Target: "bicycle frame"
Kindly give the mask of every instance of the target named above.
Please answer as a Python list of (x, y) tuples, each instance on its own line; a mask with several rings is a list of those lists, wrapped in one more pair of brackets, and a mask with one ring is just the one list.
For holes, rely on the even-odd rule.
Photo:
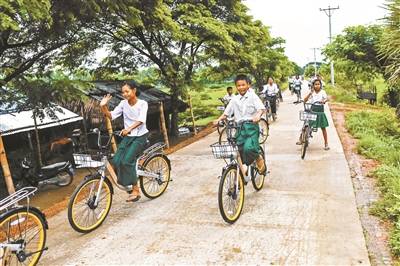
[[(110, 174), (112, 183), (118, 188), (124, 191), (131, 191), (133, 186), (123, 186), (117, 183), (118, 177), (108, 159), (106, 155), (102, 155), (102, 163), (98, 171), (101, 177), (98, 190), (96, 194), (96, 199), (94, 203), (96, 207), (101, 195), (101, 188), (103, 183), (106, 178), (105, 172), (107, 169)], [(137, 160), (135, 165), (136, 171), (138, 177), (148, 177), (162, 180), (161, 174), (156, 174), (142, 169), (140, 163), (150, 157), (156, 154), (165, 147), (165, 144), (157, 143), (145, 150), (142, 154)]]

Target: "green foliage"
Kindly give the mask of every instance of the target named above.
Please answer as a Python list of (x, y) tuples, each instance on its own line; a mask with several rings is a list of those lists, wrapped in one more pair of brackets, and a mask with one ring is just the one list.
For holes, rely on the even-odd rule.
[(386, 8), (388, 11), (388, 15), (384, 18), (385, 26), (383, 35), (380, 44), (379, 50), (382, 57), (386, 58), (386, 74), (389, 78), (390, 85), (397, 87), (396, 88), (400, 91), (400, 30), (400, 0), (386, 0)]
[(382, 196), (376, 204), (375, 204), (370, 212), (384, 219), (388, 219), (392, 222), (394, 226), (390, 236), (390, 244), (393, 254), (400, 257), (400, 125), (393, 114), (393, 110), (388, 109), (377, 112), (358, 111), (349, 113), (346, 117), (346, 125), (349, 130), (355, 137), (359, 138), (358, 149), (361, 154), (379, 161), (381, 164), (372, 174), (378, 178), (378, 183)]
[(336, 66), (335, 70), (344, 72), (349, 80), (351, 80), (354, 85), (360, 80), (366, 82), (372, 79), (383, 72), (384, 59), (379, 57), (378, 54), (379, 43), (382, 37), (382, 26), (377, 25), (364, 26), (363, 25), (347, 27), (342, 34), (336, 36), (332, 43), (328, 44), (323, 50), (323, 54), (327, 56), (329, 59), (334, 61)]
[(350, 103), (356, 102), (358, 101), (356, 95), (356, 89), (354, 88), (348, 87), (344, 87), (338, 84), (334, 87), (333, 87), (329, 84), (325, 84), (325, 89), (329, 97), (330, 96), (335, 102)]

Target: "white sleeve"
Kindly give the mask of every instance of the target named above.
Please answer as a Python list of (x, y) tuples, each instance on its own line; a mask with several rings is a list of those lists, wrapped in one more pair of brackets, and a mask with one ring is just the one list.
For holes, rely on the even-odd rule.
[(325, 101), (328, 99), (327, 94), (325, 90), (322, 90), (322, 100)]
[(276, 83), (274, 83), (274, 91), (275, 93), (279, 93), (279, 91), (278, 87)]
[(114, 110), (110, 112), (111, 114), (112, 121), (113, 120), (117, 118), (120, 117), (123, 112), (123, 101), (121, 101), (114, 109)]
[(137, 120), (138, 121), (139, 121), (145, 124), (146, 123), (148, 107), (148, 103), (145, 101), (143, 101), (143, 105), (142, 103), (139, 113), (139, 116)]
[(267, 87), (268, 86), (264, 85), (263, 86), (262, 94), (263, 92), (265, 94), (267, 91)]
[(264, 110), (266, 109), (260, 98), (258, 96), (254, 94), (254, 97), (253, 97), (256, 110), (258, 111), (260, 110)]
[(233, 97), (229, 102), (224, 111), (224, 114), (227, 116), (231, 116), (233, 112), (233, 108), (234, 100)]

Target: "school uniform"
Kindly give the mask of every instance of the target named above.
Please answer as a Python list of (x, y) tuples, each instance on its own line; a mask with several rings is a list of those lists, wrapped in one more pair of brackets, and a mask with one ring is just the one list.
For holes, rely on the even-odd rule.
[[(317, 120), (315, 121), (311, 121), (310, 124), (312, 127), (319, 128), (325, 128), (329, 126), (329, 124), (326, 116), (324, 112), (324, 105), (314, 105), (316, 106), (312, 106), (311, 110), (317, 114)], [(326, 91), (321, 89), (318, 93), (315, 90), (307, 101), (313, 104), (319, 102), (325, 102), (328, 98), (326, 92)]]
[[(225, 115), (229, 117), (233, 115), (236, 122), (239, 122), (243, 120), (249, 120), (253, 118), (256, 113), (260, 110), (265, 110), (265, 107), (258, 96), (253, 92), (247, 91), (243, 96), (239, 94), (234, 96), (229, 103), (224, 112)], [(258, 124), (245, 123), (236, 133), (236, 143), (238, 146), (240, 154), (244, 164), (250, 165), (258, 156), (260, 152), (259, 139), (259, 128)]]
[(262, 93), (264, 93), (266, 97), (266, 99), (270, 102), (271, 110), (273, 114), (276, 114), (276, 98), (279, 93), (279, 90), (276, 83), (271, 84), (273, 85), (268, 84), (264, 85), (263, 88)]
[(146, 101), (138, 99), (135, 105), (131, 106), (127, 100), (122, 100), (111, 113), (112, 120), (113, 120), (123, 115), (124, 121), (124, 128), (126, 129), (139, 120), (142, 124), (131, 131), (128, 135), (124, 137), (122, 141), (119, 145), (116, 153), (113, 158), (112, 163), (117, 171), (118, 183), (124, 186), (132, 185), (136, 185), (138, 180), (136, 170), (136, 162), (138, 158), (143, 151), (145, 147), (148, 135), (148, 131), (146, 124), (148, 105)]

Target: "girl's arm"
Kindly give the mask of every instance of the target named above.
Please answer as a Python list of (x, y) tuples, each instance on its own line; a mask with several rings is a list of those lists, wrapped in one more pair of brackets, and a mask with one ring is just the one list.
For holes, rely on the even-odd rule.
[(309, 94), (304, 98), (304, 102), (307, 102), (312, 95), (313, 91), (311, 90)]

